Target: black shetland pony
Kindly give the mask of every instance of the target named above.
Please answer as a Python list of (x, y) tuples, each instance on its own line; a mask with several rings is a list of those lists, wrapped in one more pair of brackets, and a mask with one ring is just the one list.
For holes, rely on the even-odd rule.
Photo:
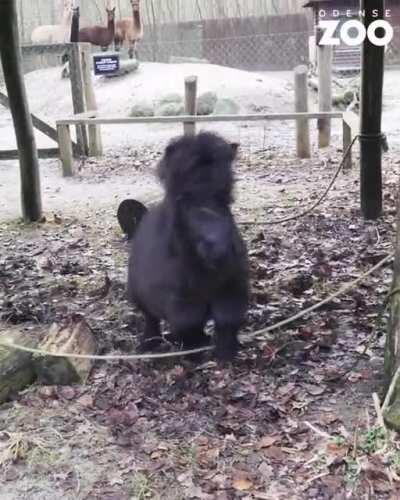
[(206, 345), (209, 340), (203, 329), (208, 320), (214, 320), (217, 359), (231, 361), (239, 349), (237, 335), (247, 310), (248, 294), (248, 269), (246, 249), (230, 210), (233, 182), (232, 164), (236, 156), (238, 144), (230, 144), (219, 136), (209, 133), (201, 133), (195, 136), (184, 136), (173, 141), (168, 145), (158, 167), (158, 174), (165, 188), (165, 196), (161, 203), (144, 214), (132, 240), (128, 277), (128, 295), (130, 300), (138, 305), (145, 315), (145, 328), (142, 347), (151, 347), (160, 337), (160, 319), (167, 320), (173, 337), (182, 344), (184, 349), (190, 349)]

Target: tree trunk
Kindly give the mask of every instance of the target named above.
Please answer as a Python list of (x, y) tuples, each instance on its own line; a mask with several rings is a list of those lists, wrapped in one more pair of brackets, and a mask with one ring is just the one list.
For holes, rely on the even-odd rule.
[[(34, 355), (34, 366), (40, 383), (48, 385), (68, 385), (74, 383), (85, 383), (88, 377), (93, 364), (92, 360), (88, 359), (57, 357), (42, 355)], [(40, 348), (49, 352), (60, 353), (64, 352), (76, 354), (85, 354), (93, 355), (96, 351), (96, 343), (91, 330), (84, 320), (76, 320), (72, 319), (67, 324), (62, 326), (55, 324), (52, 325), (46, 337), (40, 345)]]
[(22, 70), (22, 59), (20, 51), (15, 0), (1, 0), (0, 5), (0, 48), (4, 77), (9, 98), (19, 154), (21, 179), (22, 207), (23, 216), (26, 222), (39, 221), (42, 215), (39, 168), (37, 151), (32, 122), (27, 100)]
[[(390, 301), (390, 317), (386, 339), (384, 368), (385, 370), (385, 390), (387, 391), (391, 381), (397, 369), (400, 365), (400, 198), (398, 201), (396, 224), (397, 228), (395, 256), (392, 285), (391, 289), (392, 293)], [(400, 380), (396, 384), (391, 402), (392, 404), (384, 416), (388, 423), (393, 427), (400, 431)]]
[[(32, 354), (3, 347), (0, 347), (0, 404), (7, 400), (16, 393), (32, 383), (35, 378), (35, 372), (32, 360)], [(37, 341), (33, 338), (28, 336), (26, 332), (19, 331), (18, 329), (10, 329), (1, 332), (0, 341), (10, 343), (14, 342), (29, 347), (36, 347)]]

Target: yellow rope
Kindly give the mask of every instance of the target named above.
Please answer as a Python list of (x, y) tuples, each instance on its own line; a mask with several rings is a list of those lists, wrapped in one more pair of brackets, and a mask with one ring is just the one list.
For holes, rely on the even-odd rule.
[[(190, 350), (155, 354), (112, 355), (92, 355), (68, 353), (56, 353), (40, 349), (32, 348), (20, 345), (12, 342), (0, 340), (0, 346), (7, 348), (14, 349), (34, 354), (56, 357), (62, 357), (80, 359), (105, 360), (130, 360), (153, 359), (159, 359), (190, 355), (213, 350), (214, 346), (208, 346)], [(288, 318), (268, 327), (246, 334), (240, 336), (241, 340), (247, 341), (254, 336), (260, 336), (287, 325), (291, 323), (331, 301), (350, 290), (360, 282), (380, 268), (394, 256), (393, 251), (374, 266), (351, 282), (343, 286), (336, 292), (332, 294), (318, 303)]]

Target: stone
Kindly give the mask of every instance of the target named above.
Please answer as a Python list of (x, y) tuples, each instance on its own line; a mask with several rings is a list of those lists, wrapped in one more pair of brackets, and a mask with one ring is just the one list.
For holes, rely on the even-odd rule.
[(239, 114), (240, 109), (237, 103), (231, 99), (227, 98), (221, 98), (223, 99), (218, 99), (218, 100), (215, 107), (214, 112), (215, 115), (224, 115)]
[(150, 117), (154, 116), (154, 111), (153, 107), (149, 104), (143, 103), (145, 104), (137, 104), (132, 107), (130, 113), (129, 117)]
[(218, 100), (217, 93), (210, 91), (202, 94), (198, 97), (197, 102), (197, 115), (210, 115), (214, 112), (216, 104)]

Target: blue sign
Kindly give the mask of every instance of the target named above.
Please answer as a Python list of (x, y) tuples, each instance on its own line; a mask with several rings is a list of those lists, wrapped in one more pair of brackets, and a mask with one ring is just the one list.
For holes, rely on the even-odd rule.
[(94, 71), (95, 75), (103, 75), (116, 73), (120, 67), (120, 63), (119, 54), (113, 53), (103, 53), (105, 54), (93, 55), (94, 63)]

